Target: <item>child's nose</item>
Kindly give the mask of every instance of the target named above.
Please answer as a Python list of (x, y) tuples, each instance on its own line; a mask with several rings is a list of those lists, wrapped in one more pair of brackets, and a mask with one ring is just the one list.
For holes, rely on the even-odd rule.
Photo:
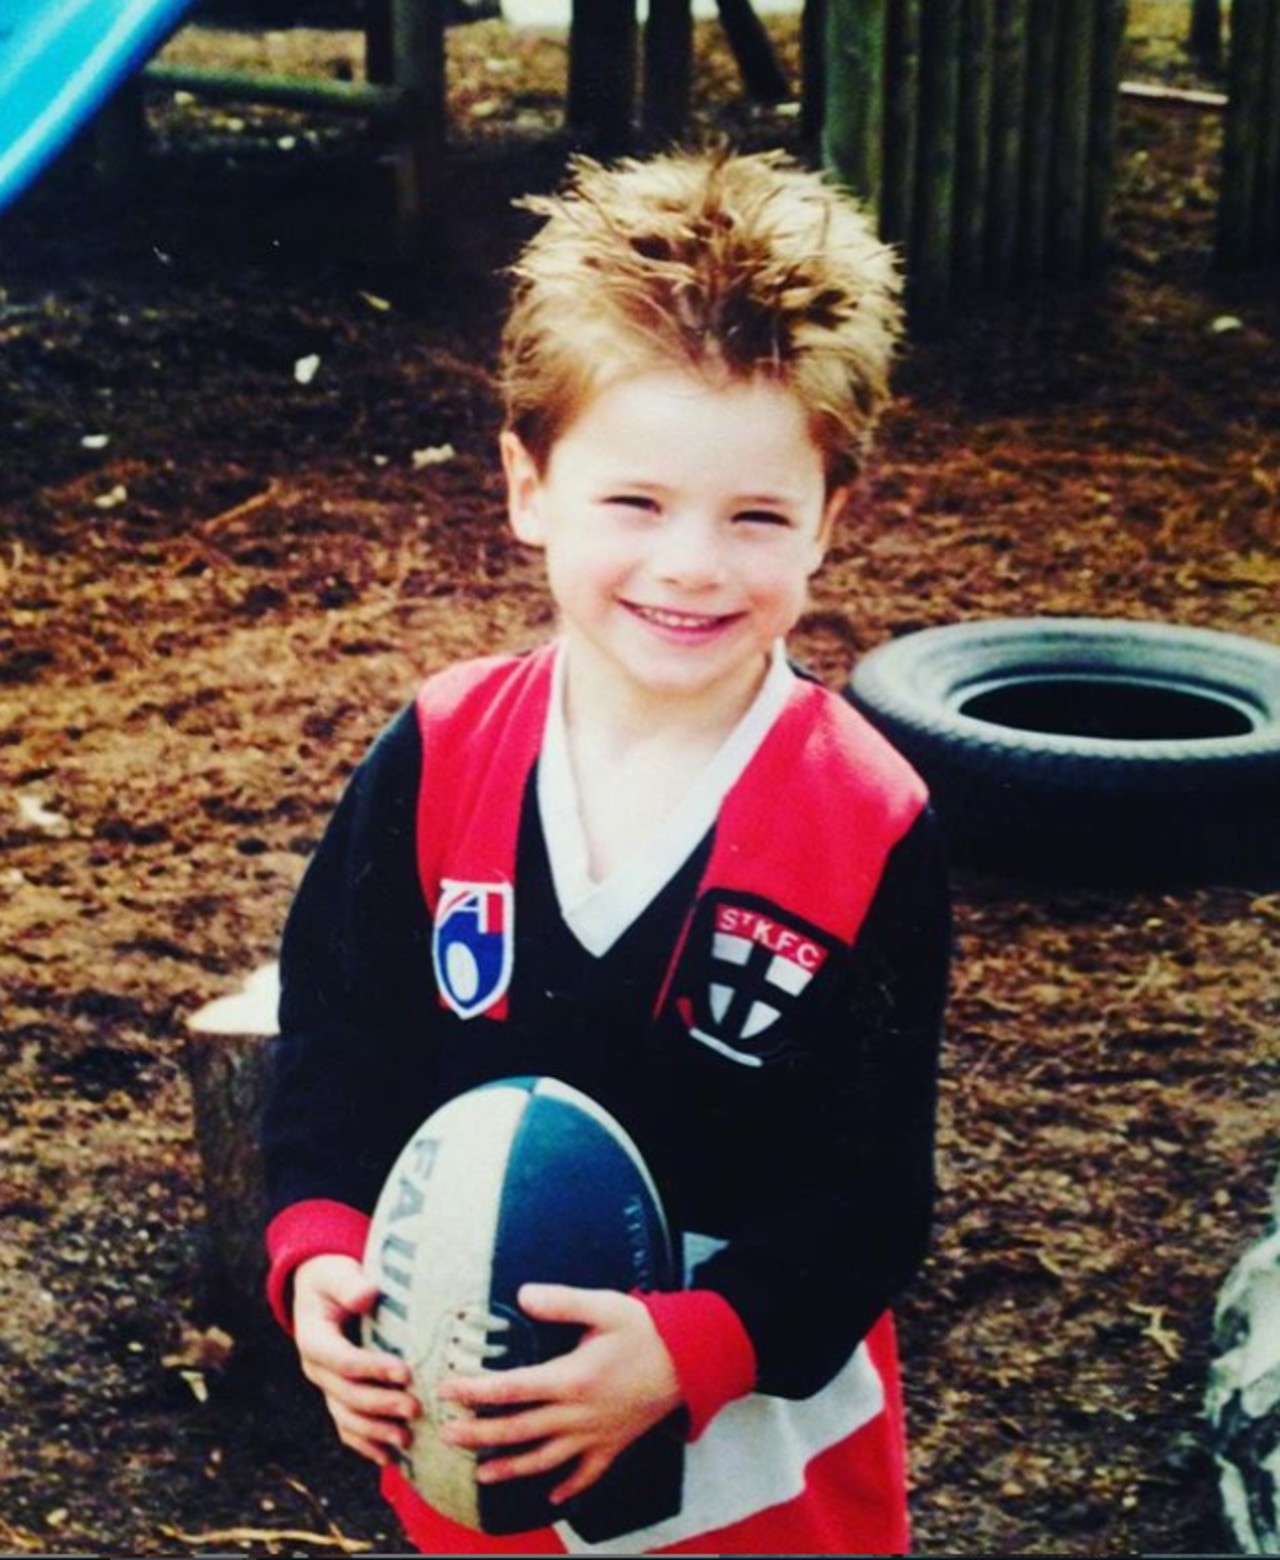
[(715, 527), (697, 517), (671, 517), (662, 532), (654, 561), (655, 570), (661, 578), (687, 589), (702, 588), (719, 583), (724, 576), (723, 556)]

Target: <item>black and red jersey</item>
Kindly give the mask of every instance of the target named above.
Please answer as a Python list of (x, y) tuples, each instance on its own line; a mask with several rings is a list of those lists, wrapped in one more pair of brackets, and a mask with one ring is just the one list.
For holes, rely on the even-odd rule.
[[(681, 1375), (691, 1425), (682, 1516), (601, 1551), (867, 1552), (906, 1547), (900, 1413), (889, 1304), (921, 1262), (930, 1217), (936, 1064), (949, 941), (948, 901), (935, 831), (918, 777), (845, 702), (776, 661), (761, 697), (678, 817), (604, 885), (592, 884), (575, 857), (572, 788), (564, 755), (555, 646), (529, 656), (472, 662), (434, 677), (383, 734), (353, 778), (301, 886), (285, 931), (276, 1080), (266, 1119), (273, 1295), (279, 1307), (289, 1271), (319, 1251), (361, 1252), (366, 1222), (391, 1162), (425, 1115), (462, 1090), (504, 1075), (551, 1074), (590, 1094), (621, 1121), (643, 1151), (686, 1246), (687, 1290), (647, 1301)], [(392, 1475), (388, 1490), (414, 1541), (427, 1552), (501, 1552), (512, 1544), (451, 1528)], [(561, 1524), (534, 1547), (591, 1549)]]

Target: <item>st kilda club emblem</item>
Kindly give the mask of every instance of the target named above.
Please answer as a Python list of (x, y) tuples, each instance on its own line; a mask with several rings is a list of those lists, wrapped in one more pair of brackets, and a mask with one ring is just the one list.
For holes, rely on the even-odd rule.
[(687, 943), (675, 1005), (693, 1040), (746, 1067), (761, 1067), (785, 1053), (792, 1033), (791, 1012), (828, 959), (833, 945), (823, 934), (797, 920), (782, 917), (774, 906), (740, 896), (711, 894), (698, 905)]

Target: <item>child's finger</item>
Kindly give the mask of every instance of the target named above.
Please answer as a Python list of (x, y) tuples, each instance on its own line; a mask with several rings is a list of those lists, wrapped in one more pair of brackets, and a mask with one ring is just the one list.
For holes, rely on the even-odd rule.
[(410, 1369), (404, 1361), (385, 1351), (362, 1348), (352, 1342), (336, 1329), (325, 1327), (300, 1332), (297, 1341), (305, 1365), (348, 1381), (364, 1380), (394, 1386), (407, 1386), (411, 1378)]
[(522, 1311), (538, 1320), (576, 1324), (591, 1328), (605, 1327), (615, 1322), (628, 1311), (633, 1302), (626, 1296), (616, 1291), (578, 1288), (564, 1285), (540, 1283), (526, 1283), (520, 1287), (517, 1298)]
[(546, 1364), (503, 1371), (490, 1371), (449, 1377), (436, 1388), (435, 1395), (439, 1400), (473, 1408), (533, 1406), (555, 1398), (557, 1375), (555, 1361)]
[(542, 1442), (574, 1430), (576, 1417), (573, 1410), (557, 1405), (532, 1407), (524, 1412), (494, 1416), (471, 1415), (446, 1421), (440, 1428), (441, 1438), (451, 1445), (470, 1450), (484, 1450)]
[(554, 1504), (562, 1504), (588, 1489), (608, 1470), (614, 1459), (613, 1454), (602, 1451), (586, 1451), (577, 1461), (570, 1475), (550, 1492), (549, 1500)]
[(392, 1461), (396, 1453), (407, 1450), (411, 1437), (408, 1427), (400, 1420), (385, 1420), (352, 1412), (339, 1402), (329, 1400), (329, 1410), (342, 1443), (383, 1467)]
[(512, 1479), (529, 1477), (554, 1471), (578, 1455), (582, 1448), (579, 1441), (564, 1437), (557, 1437), (505, 1456), (487, 1457), (476, 1465), (475, 1477), (479, 1484), (495, 1484)]
[(420, 1417), (422, 1410), (416, 1399), (407, 1393), (375, 1386), (341, 1377), (334, 1377), (320, 1370), (311, 1378), (313, 1382), (331, 1402), (340, 1403), (350, 1412), (373, 1419), (405, 1423)]

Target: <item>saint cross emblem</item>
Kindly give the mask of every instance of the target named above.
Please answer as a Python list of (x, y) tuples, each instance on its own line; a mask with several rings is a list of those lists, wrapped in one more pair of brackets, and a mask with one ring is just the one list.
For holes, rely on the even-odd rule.
[(685, 984), (677, 1005), (693, 1039), (745, 1066), (759, 1067), (784, 1052), (792, 1035), (791, 1012), (829, 956), (830, 944), (822, 935), (794, 920), (782, 918), (774, 907), (720, 898), (700, 907), (691, 938), (691, 950), (697, 974)]

